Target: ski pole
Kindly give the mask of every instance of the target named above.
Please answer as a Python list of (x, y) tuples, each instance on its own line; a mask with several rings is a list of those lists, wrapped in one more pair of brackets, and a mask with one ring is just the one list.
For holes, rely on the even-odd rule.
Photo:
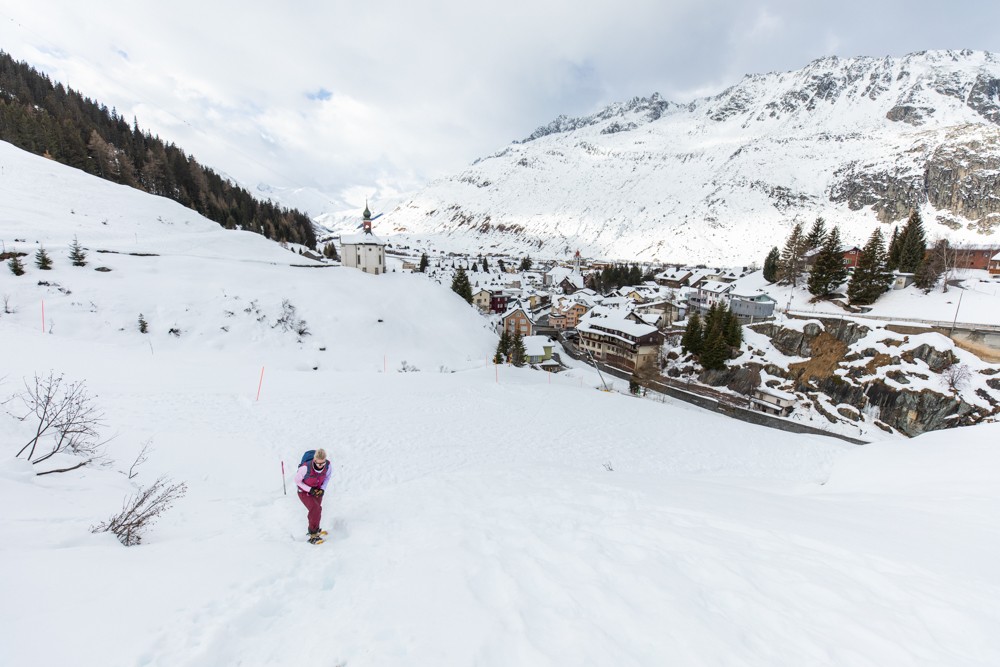
[(285, 476), (285, 469), (284, 462), (282, 459), (281, 464), (282, 478), (284, 495), (287, 495), (287, 486)]

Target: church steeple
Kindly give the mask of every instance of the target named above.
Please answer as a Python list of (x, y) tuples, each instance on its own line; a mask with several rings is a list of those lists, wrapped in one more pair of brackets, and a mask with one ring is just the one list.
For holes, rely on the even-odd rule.
[(365, 208), (363, 212), (363, 229), (364, 233), (371, 234), (371, 214), (368, 207), (368, 203), (366, 198), (366, 204)]

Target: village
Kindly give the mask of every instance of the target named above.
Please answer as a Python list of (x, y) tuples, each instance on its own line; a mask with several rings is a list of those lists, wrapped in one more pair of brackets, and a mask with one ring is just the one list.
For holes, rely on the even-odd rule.
[[(732, 267), (678, 264), (625, 263), (584, 258), (579, 251), (562, 260), (502, 254), (473, 256), (390, 243), (373, 233), (371, 215), (366, 206), (359, 232), (339, 238), (342, 265), (375, 275), (393, 271), (420, 274), (459, 293), (486, 318), (489, 327), (500, 336), (495, 363), (513, 363), (555, 373), (567, 369), (568, 357), (630, 381), (630, 390), (668, 392), (682, 382), (685, 391), (731, 404), (733, 392), (709, 387), (698, 381), (699, 364), (683, 363), (690, 358), (683, 338), (693, 319), (703, 321), (719, 308), (741, 326), (798, 318), (882, 318), (911, 326), (935, 328), (988, 361), (1000, 361), (1000, 328), (994, 320), (1000, 300), (1000, 245), (966, 245), (952, 249), (947, 272), (935, 291), (916, 289), (914, 272), (894, 270), (885, 275), (885, 293), (871, 306), (853, 306), (843, 294), (833, 294), (827, 299), (811, 298), (806, 288), (765, 279), (766, 270), (755, 265)], [(771, 382), (757, 383), (745, 392), (747, 408), (785, 418), (795, 409), (796, 396)], [(841, 247), (838, 256), (848, 277), (852, 275), (864, 250), (860, 246)], [(802, 252), (801, 273), (809, 276), (822, 253), (817, 249)], [(727, 360), (740, 356), (738, 343), (724, 352)], [(959, 311), (966, 293), (966, 322)]]

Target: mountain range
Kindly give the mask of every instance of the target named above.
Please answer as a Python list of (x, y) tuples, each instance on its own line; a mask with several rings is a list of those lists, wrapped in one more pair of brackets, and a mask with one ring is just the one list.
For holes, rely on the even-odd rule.
[(902, 57), (822, 58), (797, 71), (750, 75), (719, 94), (679, 105), (656, 94), (611, 105), (592, 115), (575, 118), (562, 116), (452, 176), (435, 181), (400, 204), (377, 226), (378, 233), (431, 243), (444, 250), (526, 253), (559, 257), (579, 249), (587, 256), (668, 262), (759, 263), (772, 246), (781, 245), (796, 220), (808, 225), (818, 215), (839, 226), (846, 243), (861, 245), (875, 228), (901, 222), (914, 208), (922, 213), (929, 236), (969, 244), (995, 243), (1000, 212), (1000, 56), (984, 51), (922, 51)]

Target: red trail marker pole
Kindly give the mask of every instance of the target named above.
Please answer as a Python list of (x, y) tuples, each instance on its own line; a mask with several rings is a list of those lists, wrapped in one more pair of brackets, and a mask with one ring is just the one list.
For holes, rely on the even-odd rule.
[(281, 463), (282, 479), (284, 495), (287, 495), (287, 488), (285, 476), (285, 469), (284, 462), (282, 459)]
[(261, 390), (264, 372), (264, 368), (263, 365), (261, 371), (260, 375), (260, 379), (257, 393), (256, 400), (259, 401), (259, 398)]

